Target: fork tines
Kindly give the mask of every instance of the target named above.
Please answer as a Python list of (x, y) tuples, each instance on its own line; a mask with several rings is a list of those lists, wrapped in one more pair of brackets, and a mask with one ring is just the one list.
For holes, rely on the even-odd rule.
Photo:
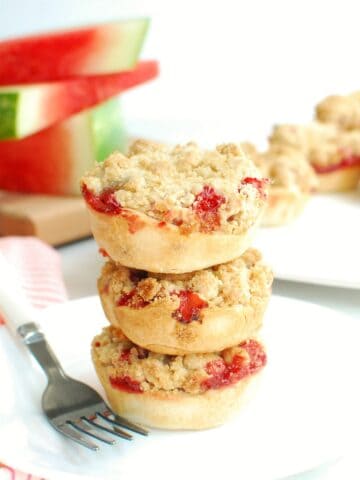
[[(84, 435), (89, 436), (106, 444), (111, 445), (115, 444), (116, 440), (108, 435), (104, 435), (102, 432), (127, 440), (132, 440), (133, 436), (122, 429), (127, 427), (127, 429), (145, 436), (148, 435), (148, 431), (142, 427), (131, 422), (122, 417), (118, 416), (112, 412), (108, 410), (102, 412), (97, 412), (92, 416), (81, 416), (76, 420), (67, 420), (56, 427), (61, 433), (83, 446), (95, 451), (100, 449), (97, 444), (87, 439)], [(112, 427), (105, 426), (103, 422), (107, 422)], [(99, 418), (101, 421), (94, 421)]]

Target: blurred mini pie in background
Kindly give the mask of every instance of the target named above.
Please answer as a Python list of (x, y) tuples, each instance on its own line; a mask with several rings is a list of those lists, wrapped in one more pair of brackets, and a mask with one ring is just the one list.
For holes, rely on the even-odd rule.
[(320, 122), (328, 123), (337, 125), (340, 129), (347, 130), (360, 130), (360, 92), (354, 92), (348, 95), (332, 95), (325, 98), (317, 104), (315, 111), (316, 117)]
[(257, 152), (255, 147), (250, 144), (242, 144), (243, 148), (247, 151), (264, 176), (270, 179), (270, 185), (268, 203), (262, 221), (262, 225), (267, 226), (277, 226), (289, 223), (294, 219), (302, 212), (312, 193), (316, 190), (318, 183), (316, 175), (303, 152), (292, 147), (280, 145), (270, 145), (268, 149), (264, 152)]
[(303, 153), (317, 174), (318, 180), (317, 192), (337, 192), (351, 190), (355, 189), (360, 177), (360, 130), (346, 131), (339, 130), (336, 125), (328, 124), (318, 122), (314, 122), (306, 125), (278, 125), (274, 127), (269, 139), (271, 145), (291, 147)]

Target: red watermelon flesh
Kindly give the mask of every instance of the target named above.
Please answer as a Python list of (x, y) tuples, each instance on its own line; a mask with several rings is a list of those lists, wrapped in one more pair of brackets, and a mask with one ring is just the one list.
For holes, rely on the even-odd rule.
[(82, 174), (93, 166), (96, 162), (101, 161), (114, 150), (125, 150), (125, 135), (122, 121), (120, 105), (118, 99), (112, 99), (94, 108), (78, 114), (65, 121), (54, 126), (20, 140), (0, 141), (0, 189), (23, 192), (55, 194), (59, 195), (68, 194), (79, 194), (79, 180)]
[(78, 77), (63, 81), (21, 86), (12, 86), (0, 87), (0, 140), (15, 138), (21, 138), (34, 133), (66, 118), (73, 114), (95, 105), (130, 88), (156, 77), (158, 73), (158, 65), (156, 61), (145, 61), (139, 63), (134, 70), (112, 74), (92, 76)]
[(88, 75), (118, 72), (131, 69), (136, 63), (148, 28), (149, 20), (145, 18), (111, 23), (92, 27), (73, 29), (9, 40), (0, 42), (0, 85), (32, 83), (65, 79), (77, 75)]

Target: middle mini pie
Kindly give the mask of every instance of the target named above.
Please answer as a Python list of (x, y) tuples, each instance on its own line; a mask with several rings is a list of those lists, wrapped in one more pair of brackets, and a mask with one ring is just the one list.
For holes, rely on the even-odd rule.
[(152, 273), (127, 268), (109, 260), (104, 266), (98, 282), (99, 293), (105, 313), (112, 325), (121, 329), (128, 338), (137, 345), (155, 352), (173, 355), (184, 355), (190, 353), (201, 353), (218, 351), (238, 344), (256, 334), (262, 324), (262, 319), (270, 294), (273, 277), (271, 271), (261, 260), (261, 255), (256, 249), (248, 249), (242, 256), (230, 262), (193, 272), (181, 274), (166, 274)]

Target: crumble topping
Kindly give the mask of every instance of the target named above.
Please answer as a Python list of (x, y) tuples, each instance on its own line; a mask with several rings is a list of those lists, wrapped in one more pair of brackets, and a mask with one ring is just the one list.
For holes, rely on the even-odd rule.
[(352, 157), (358, 157), (360, 154), (360, 132), (356, 131), (341, 131), (333, 125), (313, 122), (312, 124), (304, 125), (279, 125), (274, 128), (269, 140), (272, 146), (285, 146), (293, 148), (303, 153), (315, 169), (340, 164), (346, 159)]
[(271, 145), (266, 152), (257, 152), (255, 147), (252, 145), (252, 157), (255, 163), (266, 177), (270, 179), (271, 183), (270, 190), (274, 187), (283, 187), (292, 190), (299, 190), (306, 193), (313, 191), (317, 185), (317, 178), (313, 169), (302, 152), (293, 148), (281, 145)]
[(333, 95), (327, 97), (316, 106), (316, 115), (317, 119), (323, 122), (336, 124), (340, 128), (345, 130), (360, 129), (360, 92), (355, 92), (351, 94), (342, 96), (340, 95)]
[(242, 256), (230, 262), (193, 272), (180, 274), (171, 274), (151, 273), (130, 269), (110, 261), (105, 264), (98, 282), (99, 291), (109, 294), (118, 305), (124, 304), (121, 299), (131, 296), (132, 303), (127, 301), (126, 305), (135, 308), (140, 308), (149, 304), (156, 305), (170, 305), (175, 311), (179, 308), (181, 300), (181, 292), (193, 292), (198, 296), (197, 305), (200, 300), (207, 303), (200, 308), (213, 307), (221, 307), (256, 302), (269, 295), (273, 277), (270, 268), (263, 263), (260, 252), (251, 248), (246, 251)]
[(168, 222), (180, 227), (182, 232), (203, 231), (207, 232), (217, 230), (228, 233), (243, 233), (255, 223), (265, 203), (265, 198), (254, 184), (242, 182), (244, 178), (262, 178), (260, 172), (239, 146), (232, 144), (219, 145), (214, 151), (202, 150), (194, 143), (172, 147), (142, 140), (134, 143), (130, 149), (127, 157), (117, 151), (82, 178), (82, 190), (101, 198), (102, 192), (111, 192), (111, 200), (115, 199), (121, 208), (137, 210), (161, 222)]
[[(94, 338), (92, 345), (92, 352), (95, 359), (106, 369), (106, 373), (113, 387), (133, 393), (164, 391), (181, 391), (192, 394), (202, 393), (211, 388), (220, 388), (234, 383), (242, 378), (260, 370), (266, 363), (266, 355), (261, 345), (255, 340), (248, 340), (237, 346), (226, 349), (221, 352), (177, 356), (160, 354), (149, 351), (137, 346), (125, 337), (121, 331), (110, 326), (105, 328), (102, 333)], [(254, 346), (257, 351), (253, 354)]]

